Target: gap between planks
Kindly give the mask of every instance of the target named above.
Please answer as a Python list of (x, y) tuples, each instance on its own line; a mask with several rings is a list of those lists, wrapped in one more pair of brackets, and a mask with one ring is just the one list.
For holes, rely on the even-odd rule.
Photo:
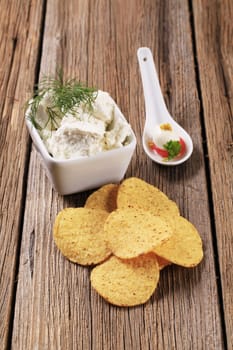
[[(18, 283), (18, 279), (20, 255), (21, 246), (22, 240), (22, 236), (24, 220), (24, 213), (26, 200), (28, 177), (29, 169), (31, 152), (32, 148), (32, 141), (29, 137), (28, 145), (28, 149), (26, 155), (25, 168), (23, 182), (23, 189), (20, 210), (18, 242), (16, 249), (16, 257), (14, 275), (15, 276), (14, 280), (15, 282), (13, 286), (12, 297), (12, 304), (11, 302), (12, 307), (10, 315), (9, 325), (8, 330), (8, 334), (7, 349), (11, 349), (12, 343), (13, 326), (15, 313), (16, 298)], [(42, 14), (40, 30), (39, 46), (38, 48), (37, 61), (35, 67), (35, 71), (34, 88), (38, 84), (39, 80), (42, 52), (44, 35), (45, 21), (46, 16), (47, 0), (44, 0), (42, 7)], [(17, 38), (13, 39), (17, 42)]]
[(208, 150), (206, 130), (204, 116), (204, 111), (202, 95), (201, 90), (200, 75), (198, 63), (197, 51), (196, 42), (195, 27), (192, 0), (188, 0), (190, 15), (190, 23), (192, 39), (193, 50), (194, 56), (194, 66), (196, 79), (196, 83), (198, 96), (200, 103), (200, 120), (202, 135), (203, 145), (204, 162), (206, 178), (208, 198), (209, 198), (209, 211), (210, 223), (212, 235), (212, 243), (215, 259), (214, 258), (215, 267), (216, 281), (218, 292), (219, 304), (221, 319), (222, 324), (221, 324), (224, 346), (227, 349), (227, 341), (226, 326), (224, 310), (222, 285), (220, 275), (220, 270), (219, 257), (217, 243), (217, 237), (214, 210), (214, 205), (212, 193), (212, 189), (210, 169), (209, 159), (208, 154)]

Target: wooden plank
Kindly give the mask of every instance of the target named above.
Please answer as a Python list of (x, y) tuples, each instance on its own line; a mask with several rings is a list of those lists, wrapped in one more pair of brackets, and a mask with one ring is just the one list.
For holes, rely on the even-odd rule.
[[(103, 0), (94, 1), (71, 0), (67, 2), (48, 0), (41, 69), (41, 73), (53, 73), (57, 67), (62, 66), (65, 76), (76, 76), (80, 79), (109, 92), (113, 96), (132, 125), (138, 138), (137, 149), (126, 176), (138, 176), (157, 186), (177, 202), (183, 215), (196, 225), (203, 239), (205, 252), (205, 258), (202, 264), (196, 268), (190, 270), (172, 266), (162, 272), (159, 286), (155, 294), (146, 305), (133, 308), (120, 308), (109, 305), (91, 289), (89, 279), (90, 270), (68, 262), (57, 250), (52, 240), (52, 227), (57, 212), (64, 207), (83, 205), (89, 192), (63, 197), (54, 192), (46, 177), (37, 154), (33, 147), (31, 155), (21, 252), (12, 345), (12, 349), (142, 349), (224, 349), (217, 291), (208, 202), (202, 145), (199, 106), (195, 77), (188, 3), (184, 1), (123, 0), (108, 2)], [(136, 55), (137, 47), (148, 46), (152, 48), (163, 88), (169, 108), (176, 118), (193, 136), (195, 149), (192, 159), (182, 166), (174, 168), (165, 168), (152, 163), (142, 151), (141, 136), (144, 123), (144, 102)]]
[(233, 348), (233, 297), (232, 288), (233, 282), (232, 261), (232, 232), (233, 222), (232, 218), (233, 206), (233, 100), (233, 47), (232, 43), (233, 33), (233, 26), (232, 22), (233, 12), (233, 2), (226, 0), (221, 2), (217, 1), (208, 2), (198, 1), (193, 1), (198, 65), (199, 69), (203, 106), (204, 120), (207, 139), (208, 154), (211, 174), (211, 185), (213, 198), (218, 252), (220, 267), (226, 329), (229, 349)]
[(29, 146), (29, 137), (26, 131), (23, 113), (23, 107), (29, 92), (32, 93), (36, 71), (38, 50), (40, 38), (40, 31), (42, 15), (42, 1), (10, 1), (0, 0), (0, 30), (1, 34), (0, 45), (0, 59), (1, 63), (0, 74), (0, 116), (1, 120), (0, 137), (0, 152), (1, 156), (0, 161), (1, 180), (0, 185), (0, 225), (1, 229), (0, 234), (1, 247), (0, 260), (0, 338), (1, 349), (5, 349), (8, 341), (9, 324), (14, 305), (12, 304), (16, 278), (16, 268), (18, 248), (21, 235), (21, 224), (23, 204), (25, 176), (27, 173), (27, 165)]

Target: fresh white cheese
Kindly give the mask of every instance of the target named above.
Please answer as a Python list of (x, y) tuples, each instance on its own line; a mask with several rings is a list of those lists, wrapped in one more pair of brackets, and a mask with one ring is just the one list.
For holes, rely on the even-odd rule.
[[(36, 117), (36, 121), (40, 128), (42, 129), (51, 130), (53, 127), (52, 123), (51, 125), (51, 120), (48, 115), (48, 110), (53, 104), (50, 93), (48, 92), (46, 92), (43, 98), (40, 102), (38, 108)], [(55, 109), (58, 117), (57, 118), (55, 122), (57, 127), (60, 125), (61, 117), (62, 119), (61, 112), (57, 109)]]
[(51, 102), (50, 96), (45, 95), (40, 104), (37, 114), (37, 122), (43, 127), (40, 133), (42, 139), (49, 153), (54, 157), (58, 159), (68, 159), (92, 155), (115, 148), (122, 147), (127, 141), (128, 136), (132, 133), (129, 125), (125, 120), (116, 117), (115, 110), (115, 103), (108, 93), (99, 90), (96, 98), (91, 108), (83, 104), (77, 107), (75, 111), (66, 113), (63, 118), (58, 117), (55, 121), (56, 128), (54, 131), (54, 124), (48, 123), (48, 116), (46, 110)]
[(103, 91), (98, 91), (98, 95), (97, 96), (94, 104), (93, 105), (93, 110), (92, 112), (95, 117), (103, 121), (107, 124), (111, 123), (112, 119), (113, 121), (114, 113), (114, 109), (115, 103), (108, 93)]
[(160, 148), (163, 149), (163, 146), (168, 142), (172, 140), (175, 141), (179, 141), (179, 136), (171, 127), (170, 131), (169, 129), (160, 128), (162, 127), (159, 125), (157, 125), (154, 130), (153, 133), (153, 140), (156, 145)]

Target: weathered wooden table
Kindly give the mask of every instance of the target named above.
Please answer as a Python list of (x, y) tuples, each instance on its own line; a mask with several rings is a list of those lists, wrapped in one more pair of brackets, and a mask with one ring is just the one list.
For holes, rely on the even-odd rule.
[[(0, 349), (63, 349), (155, 350), (220, 349), (233, 349), (233, 209), (232, 203), (233, 191), (233, 142), (232, 138), (233, 126), (232, 114), (233, 102), (233, 2), (229, 0), (169, 0), (165, 1), (145, 0), (0, 0), (0, 116), (1, 120), (0, 137), (1, 166), (0, 203), (1, 212), (0, 255)], [(179, 205), (182, 214), (197, 227), (203, 239), (205, 258), (199, 266), (193, 269), (171, 266), (162, 271), (158, 289), (149, 302), (142, 306), (131, 308), (119, 308), (108, 304), (91, 289), (89, 279), (90, 270), (71, 263), (62, 256), (53, 243), (51, 231), (56, 214), (66, 206), (82, 206), (91, 191), (63, 197), (52, 189), (25, 126), (23, 104), (33, 92), (34, 85), (44, 73), (52, 75), (61, 66), (66, 77), (76, 77), (92, 86), (108, 91), (117, 102), (136, 133), (138, 145), (125, 177), (137, 176), (157, 186)], [(194, 142), (194, 154), (186, 164), (173, 168), (162, 167), (151, 162), (143, 153), (141, 141), (145, 113), (142, 87), (136, 55), (137, 47), (149, 46), (153, 52), (167, 106), (176, 119), (191, 135)]]

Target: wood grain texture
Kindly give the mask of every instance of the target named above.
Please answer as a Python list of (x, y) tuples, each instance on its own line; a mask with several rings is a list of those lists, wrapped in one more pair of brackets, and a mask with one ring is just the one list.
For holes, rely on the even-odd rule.
[(0, 116), (1, 120), (0, 135), (0, 176), (1, 180), (0, 185), (0, 239), (1, 243), (0, 248), (0, 337), (1, 350), (7, 346), (11, 314), (14, 308), (13, 293), (17, 277), (16, 274), (16, 264), (18, 257), (18, 247), (20, 242), (21, 232), (21, 222), (23, 210), (24, 190), (23, 186), (24, 182), (24, 177), (27, 172), (29, 144), (29, 138), (25, 126), (23, 114), (23, 106), (28, 96), (29, 91), (32, 93), (35, 77), (41, 26), (42, 1), (6, 1), (2, 0), (0, 3), (0, 30), (1, 34), (0, 43), (0, 59), (1, 63), (0, 72)]
[(232, 259), (232, 241), (233, 228), (231, 219), (233, 211), (233, 47), (232, 43), (233, 33), (233, 26), (232, 22), (233, 12), (233, 5), (232, 1), (225, 1), (221, 2), (217, 1), (210, 2), (198, 1), (193, 2), (197, 51), (197, 57), (200, 76), (201, 93), (203, 104), (204, 121), (206, 131), (209, 161), (211, 173), (211, 185), (213, 198), (214, 212), (219, 260), (220, 267), (226, 329), (229, 349), (233, 348), (233, 297), (232, 288), (233, 282)]
[[(212, 243), (207, 187), (202, 144), (199, 103), (195, 75), (191, 29), (188, 2), (182, 0), (178, 1), (133, 0), (99, 1), (72, 0), (68, 1), (48, 0), (44, 36), (41, 66), (41, 75), (45, 73), (53, 74), (57, 67), (62, 67), (66, 77), (76, 76), (91, 85), (110, 92), (135, 130), (139, 142), (126, 176), (137, 176), (157, 186), (177, 202), (183, 215), (189, 219), (199, 230), (204, 242), (205, 259), (196, 269), (186, 269), (173, 266), (162, 271), (158, 289), (147, 304), (133, 308), (119, 308), (108, 304), (91, 289), (89, 280), (90, 270), (71, 263), (58, 252), (52, 240), (52, 228), (56, 213), (66, 206), (82, 206), (89, 192), (63, 197), (54, 192), (45, 174), (38, 155), (33, 147), (31, 152), (24, 223), (20, 256), (20, 262), (12, 343), (12, 349), (107, 349), (111, 350), (126, 349), (186, 349), (224, 349)], [(142, 151), (141, 140), (145, 111), (136, 53), (139, 46), (147, 46), (152, 49), (166, 100), (171, 112), (193, 137), (195, 150), (192, 158), (184, 165), (174, 168), (164, 168), (151, 162)]]

